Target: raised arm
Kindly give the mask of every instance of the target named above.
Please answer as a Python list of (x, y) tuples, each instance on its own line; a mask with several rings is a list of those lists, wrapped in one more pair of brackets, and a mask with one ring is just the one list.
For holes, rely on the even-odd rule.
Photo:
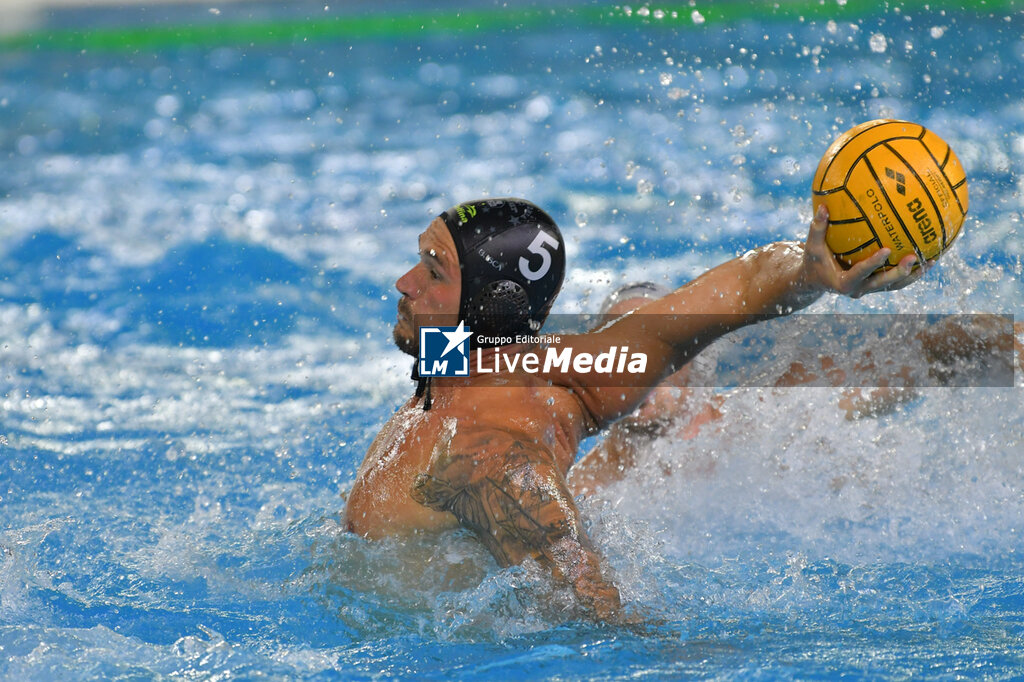
[(492, 429), (480, 429), (443, 439), (434, 453), (429, 471), (418, 476), (411, 494), (415, 500), (432, 509), (452, 513), (462, 525), (476, 534), (503, 567), (516, 564), (528, 557), (533, 557), (570, 585), (581, 603), (599, 620), (617, 620), (621, 615), (618, 589), (603, 577), (599, 558), (590, 546), (571, 495), (550, 453), (542, 446), (512, 432)]
[(571, 343), (584, 350), (626, 346), (647, 355), (646, 373), (630, 377), (619, 387), (595, 387), (588, 385), (589, 377), (566, 377), (564, 381), (574, 388), (599, 424), (632, 410), (643, 398), (647, 391), (684, 364), (710, 343), (730, 331), (763, 319), (789, 314), (810, 304), (826, 292), (831, 291), (854, 297), (877, 291), (899, 288), (917, 279), (925, 269), (912, 270), (915, 256), (906, 256), (898, 266), (887, 271), (873, 272), (888, 258), (889, 250), (883, 249), (847, 270), (843, 268), (828, 248), (824, 238), (829, 219), (823, 205), (811, 222), (806, 243), (778, 242), (759, 248), (716, 267), (671, 294), (647, 304), (602, 330), (569, 339)]

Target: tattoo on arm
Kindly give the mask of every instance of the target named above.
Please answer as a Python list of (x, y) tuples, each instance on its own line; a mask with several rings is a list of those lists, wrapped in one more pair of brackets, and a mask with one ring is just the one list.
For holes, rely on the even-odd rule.
[(564, 480), (543, 449), (503, 433), (477, 442), (466, 453), (436, 452), (430, 472), (418, 476), (412, 494), (415, 500), (433, 509), (453, 513), (463, 526), (473, 531), (503, 566), (515, 564), (530, 556), (549, 567), (555, 576), (567, 581), (583, 603), (602, 619), (614, 618), (618, 614), (619, 598), (617, 589), (602, 577), (600, 561), (589, 546), (576, 509)]

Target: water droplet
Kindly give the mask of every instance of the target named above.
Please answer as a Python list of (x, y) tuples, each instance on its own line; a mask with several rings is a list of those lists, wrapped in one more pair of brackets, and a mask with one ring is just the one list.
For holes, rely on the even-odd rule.
[(525, 108), (525, 117), (532, 122), (540, 122), (546, 119), (551, 115), (553, 107), (552, 100), (546, 96), (540, 95), (528, 101)]
[(691, 14), (691, 19), (693, 23), (697, 25), (701, 25), (705, 23), (706, 19), (699, 11), (695, 9)]
[(30, 135), (26, 135), (19, 138), (17, 142), (17, 148), (19, 153), (24, 156), (29, 156), (34, 154), (38, 150), (39, 144), (36, 138)]
[(169, 118), (173, 117), (181, 110), (181, 100), (175, 95), (168, 94), (158, 98), (155, 103), (154, 108), (157, 114), (162, 117)]
[(671, 84), (673, 79), (672, 74), (668, 73), (661, 73), (659, 76), (659, 81), (662, 86), (667, 86)]
[(946, 26), (933, 26), (930, 30), (930, 35), (933, 39), (937, 39), (942, 38), (946, 30)]
[(579, 227), (585, 227), (587, 224), (588, 217), (586, 213), (581, 211), (576, 213), (575, 218), (576, 225)]
[(887, 43), (886, 37), (880, 33), (875, 33), (869, 38), (869, 43), (871, 51), (877, 53), (883, 53), (886, 51)]

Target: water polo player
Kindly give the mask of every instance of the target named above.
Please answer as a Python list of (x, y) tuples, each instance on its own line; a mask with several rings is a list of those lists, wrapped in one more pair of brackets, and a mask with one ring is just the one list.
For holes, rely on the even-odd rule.
[[(776, 242), (715, 267), (682, 288), (644, 306), (644, 316), (629, 315), (599, 330), (560, 339), (563, 347), (592, 358), (614, 346), (645, 354), (646, 364), (629, 382), (610, 388), (579, 363), (536, 372), (518, 369), (451, 378), (418, 379), (416, 393), (384, 424), (361, 465), (347, 502), (346, 519), (349, 529), (370, 539), (464, 526), (473, 532), (504, 566), (533, 557), (568, 584), (590, 616), (611, 621), (621, 616), (619, 595), (589, 543), (565, 478), (581, 440), (634, 409), (652, 388), (716, 338), (743, 325), (803, 308), (828, 290), (852, 296), (904, 286), (921, 274), (911, 272), (914, 256), (907, 256), (896, 269), (871, 274), (889, 254), (885, 249), (847, 270), (842, 269), (824, 242), (827, 211), (817, 212), (805, 243)], [(419, 237), (419, 262), (395, 283), (401, 295), (394, 338), (401, 350), (417, 357), (423, 321), (446, 326), (464, 325), (477, 336), (508, 337), (516, 330), (537, 332), (559, 290), (564, 272), (564, 244), (553, 220), (538, 207), (520, 199), (487, 199), (462, 204), (437, 217)], [(528, 343), (474, 349), (486, 365), (494, 355), (532, 350)]]

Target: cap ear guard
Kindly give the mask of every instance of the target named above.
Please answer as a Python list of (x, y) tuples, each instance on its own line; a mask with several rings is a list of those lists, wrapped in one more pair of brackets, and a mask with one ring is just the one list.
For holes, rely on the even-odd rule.
[(476, 338), (481, 336), (496, 337), (513, 333), (524, 334), (530, 331), (530, 317), (531, 308), (527, 292), (522, 286), (512, 280), (498, 280), (490, 283), (481, 288), (469, 301), (466, 322)]

